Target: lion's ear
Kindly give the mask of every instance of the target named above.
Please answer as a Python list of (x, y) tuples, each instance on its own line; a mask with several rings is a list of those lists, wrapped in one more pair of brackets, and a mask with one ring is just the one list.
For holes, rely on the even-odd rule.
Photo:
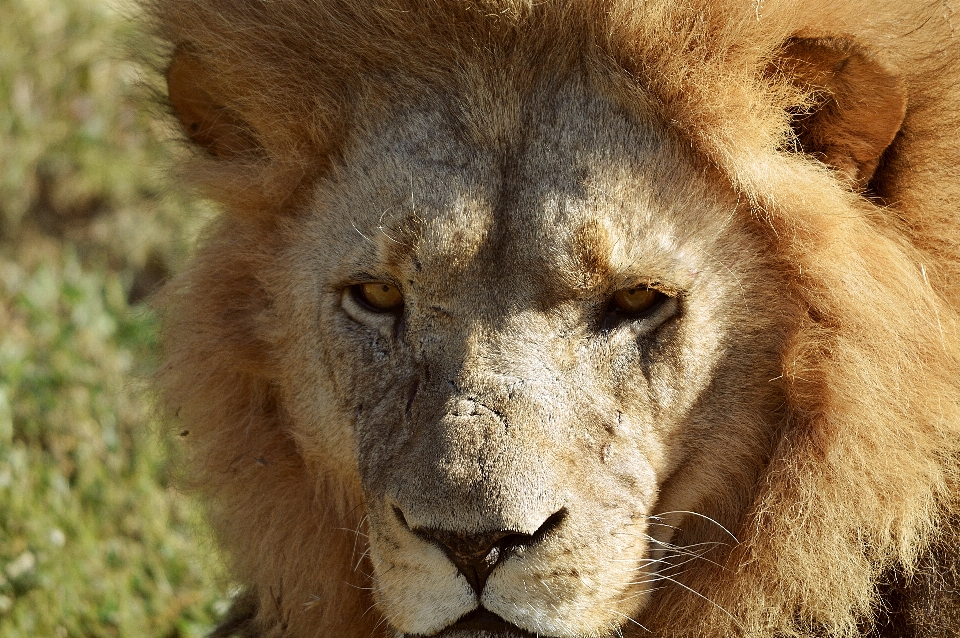
[(876, 170), (884, 150), (892, 143), (904, 120), (907, 103), (906, 87), (899, 74), (850, 41), (838, 38), (794, 38), (788, 42), (774, 66), (805, 92), (812, 95), (814, 100), (812, 107), (801, 109), (792, 122), (803, 151), (818, 157), (861, 187), (867, 184)]
[(249, 126), (238, 114), (223, 104), (223, 100), (218, 98), (215, 91), (216, 84), (210, 74), (197, 57), (179, 47), (175, 52), (166, 74), (169, 100), (187, 135), (195, 142), (216, 156), (224, 158), (256, 150), (258, 146)]

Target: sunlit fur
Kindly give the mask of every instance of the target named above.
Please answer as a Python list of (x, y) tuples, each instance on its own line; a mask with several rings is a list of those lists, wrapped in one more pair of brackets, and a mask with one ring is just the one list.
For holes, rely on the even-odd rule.
[[(713, 505), (718, 518), (733, 522), (739, 543), (720, 545), (658, 589), (635, 621), (660, 636), (856, 635), (882, 612), (877, 586), (892, 573), (906, 580), (945, 534), (956, 513), (960, 446), (960, 337), (960, 236), (955, 215), (960, 201), (960, 59), (951, 4), (892, 1), (644, 1), (320, 0), (155, 0), (146, 7), (161, 43), (186, 48), (208, 68), (225, 103), (250, 124), (262, 149), (223, 160), (200, 152), (181, 174), (222, 205), (227, 213), (211, 227), (193, 262), (162, 296), (164, 363), (158, 383), (171, 420), (183, 436), (188, 482), (205, 494), (209, 515), (240, 582), (255, 587), (260, 604), (256, 624), (262, 635), (367, 638), (387, 631), (370, 592), (364, 505), (351, 449), (332, 454), (293, 429), (291, 407), (275, 382), (293, 362), (279, 357), (281, 324), (312, 319), (287, 316), (267, 291), (285, 287), (282, 257), (302, 207), (326, 172), (344, 156), (355, 109), (372, 118), (428, 86), (458, 90), (463, 85), (502, 81), (523, 87), (524, 78), (577, 59), (598, 72), (621, 76), (619, 100), (657, 117), (732, 186), (776, 260), (788, 330), (777, 386), (785, 403), (768, 417), (769, 457), (744, 504), (736, 497)], [(827, 167), (796, 151), (787, 112), (814, 101), (769, 69), (786, 39), (798, 35), (850, 36), (902, 72), (908, 91), (908, 117), (867, 192), (862, 195)], [(710, 521), (689, 517), (673, 543), (683, 546), (718, 537)], [(621, 631), (650, 635), (626, 620)]]

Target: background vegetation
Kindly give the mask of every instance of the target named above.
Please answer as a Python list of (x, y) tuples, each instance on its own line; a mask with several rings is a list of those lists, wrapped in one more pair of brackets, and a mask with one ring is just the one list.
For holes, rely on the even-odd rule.
[(103, 0), (0, 0), (0, 509), (0, 637), (149, 636), (171, 638), (203, 635), (229, 603), (212, 548), (196, 544), (203, 534), (194, 506), (167, 483), (163, 448), (144, 383), (154, 365), (155, 319), (143, 299), (184, 260), (192, 237), (209, 213), (196, 203), (170, 196), (176, 189), (165, 181), (164, 168), (175, 160), (139, 83), (138, 69), (123, 58), (134, 33), (122, 7)]

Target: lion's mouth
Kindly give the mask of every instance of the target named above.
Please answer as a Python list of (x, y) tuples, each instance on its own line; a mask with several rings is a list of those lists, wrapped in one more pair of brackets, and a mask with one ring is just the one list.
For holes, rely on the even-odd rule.
[(534, 635), (508, 622), (496, 614), (480, 606), (479, 608), (467, 614), (452, 624), (430, 638), (534, 638)]

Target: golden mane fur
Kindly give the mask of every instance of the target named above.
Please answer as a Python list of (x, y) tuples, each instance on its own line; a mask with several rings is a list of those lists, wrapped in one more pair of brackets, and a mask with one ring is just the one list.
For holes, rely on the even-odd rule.
[[(491, 82), (523, 88), (550, 70), (578, 63), (617, 77), (623, 103), (642, 102), (730, 182), (778, 260), (790, 333), (781, 356), (783, 404), (771, 418), (769, 454), (748, 497), (728, 492), (716, 510), (739, 538), (653, 597), (637, 621), (661, 636), (853, 636), (882, 625), (896, 610), (883, 589), (930, 579), (929, 592), (937, 592), (956, 552), (960, 450), (960, 230), (956, 220), (960, 199), (960, 45), (953, 28), (960, 20), (948, 2), (745, 0), (368, 0), (151, 0), (145, 9), (165, 51), (186, 51), (202, 64), (225, 108), (241, 116), (258, 148), (225, 156), (199, 152), (181, 174), (226, 210), (206, 237), (194, 261), (158, 301), (164, 317), (165, 362), (157, 383), (184, 445), (187, 481), (205, 495), (211, 520), (239, 581), (253, 588), (255, 613), (246, 631), (266, 636), (369, 637), (386, 631), (364, 575), (364, 502), (360, 487), (290, 429), (290, 408), (276, 378), (287, 362), (278, 355), (275, 326), (287, 312), (265, 292), (284, 281), (279, 262), (290, 236), (290, 216), (347, 151), (352, 112), (383, 113), (406, 95)], [(816, 104), (819, 96), (778, 71), (778, 55), (794, 37), (849, 37), (900, 73), (908, 95), (905, 120), (871, 180), (861, 189), (798, 149), (790, 116)], [(626, 622), (624, 632), (648, 633)], [(931, 625), (949, 622), (933, 613)]]

